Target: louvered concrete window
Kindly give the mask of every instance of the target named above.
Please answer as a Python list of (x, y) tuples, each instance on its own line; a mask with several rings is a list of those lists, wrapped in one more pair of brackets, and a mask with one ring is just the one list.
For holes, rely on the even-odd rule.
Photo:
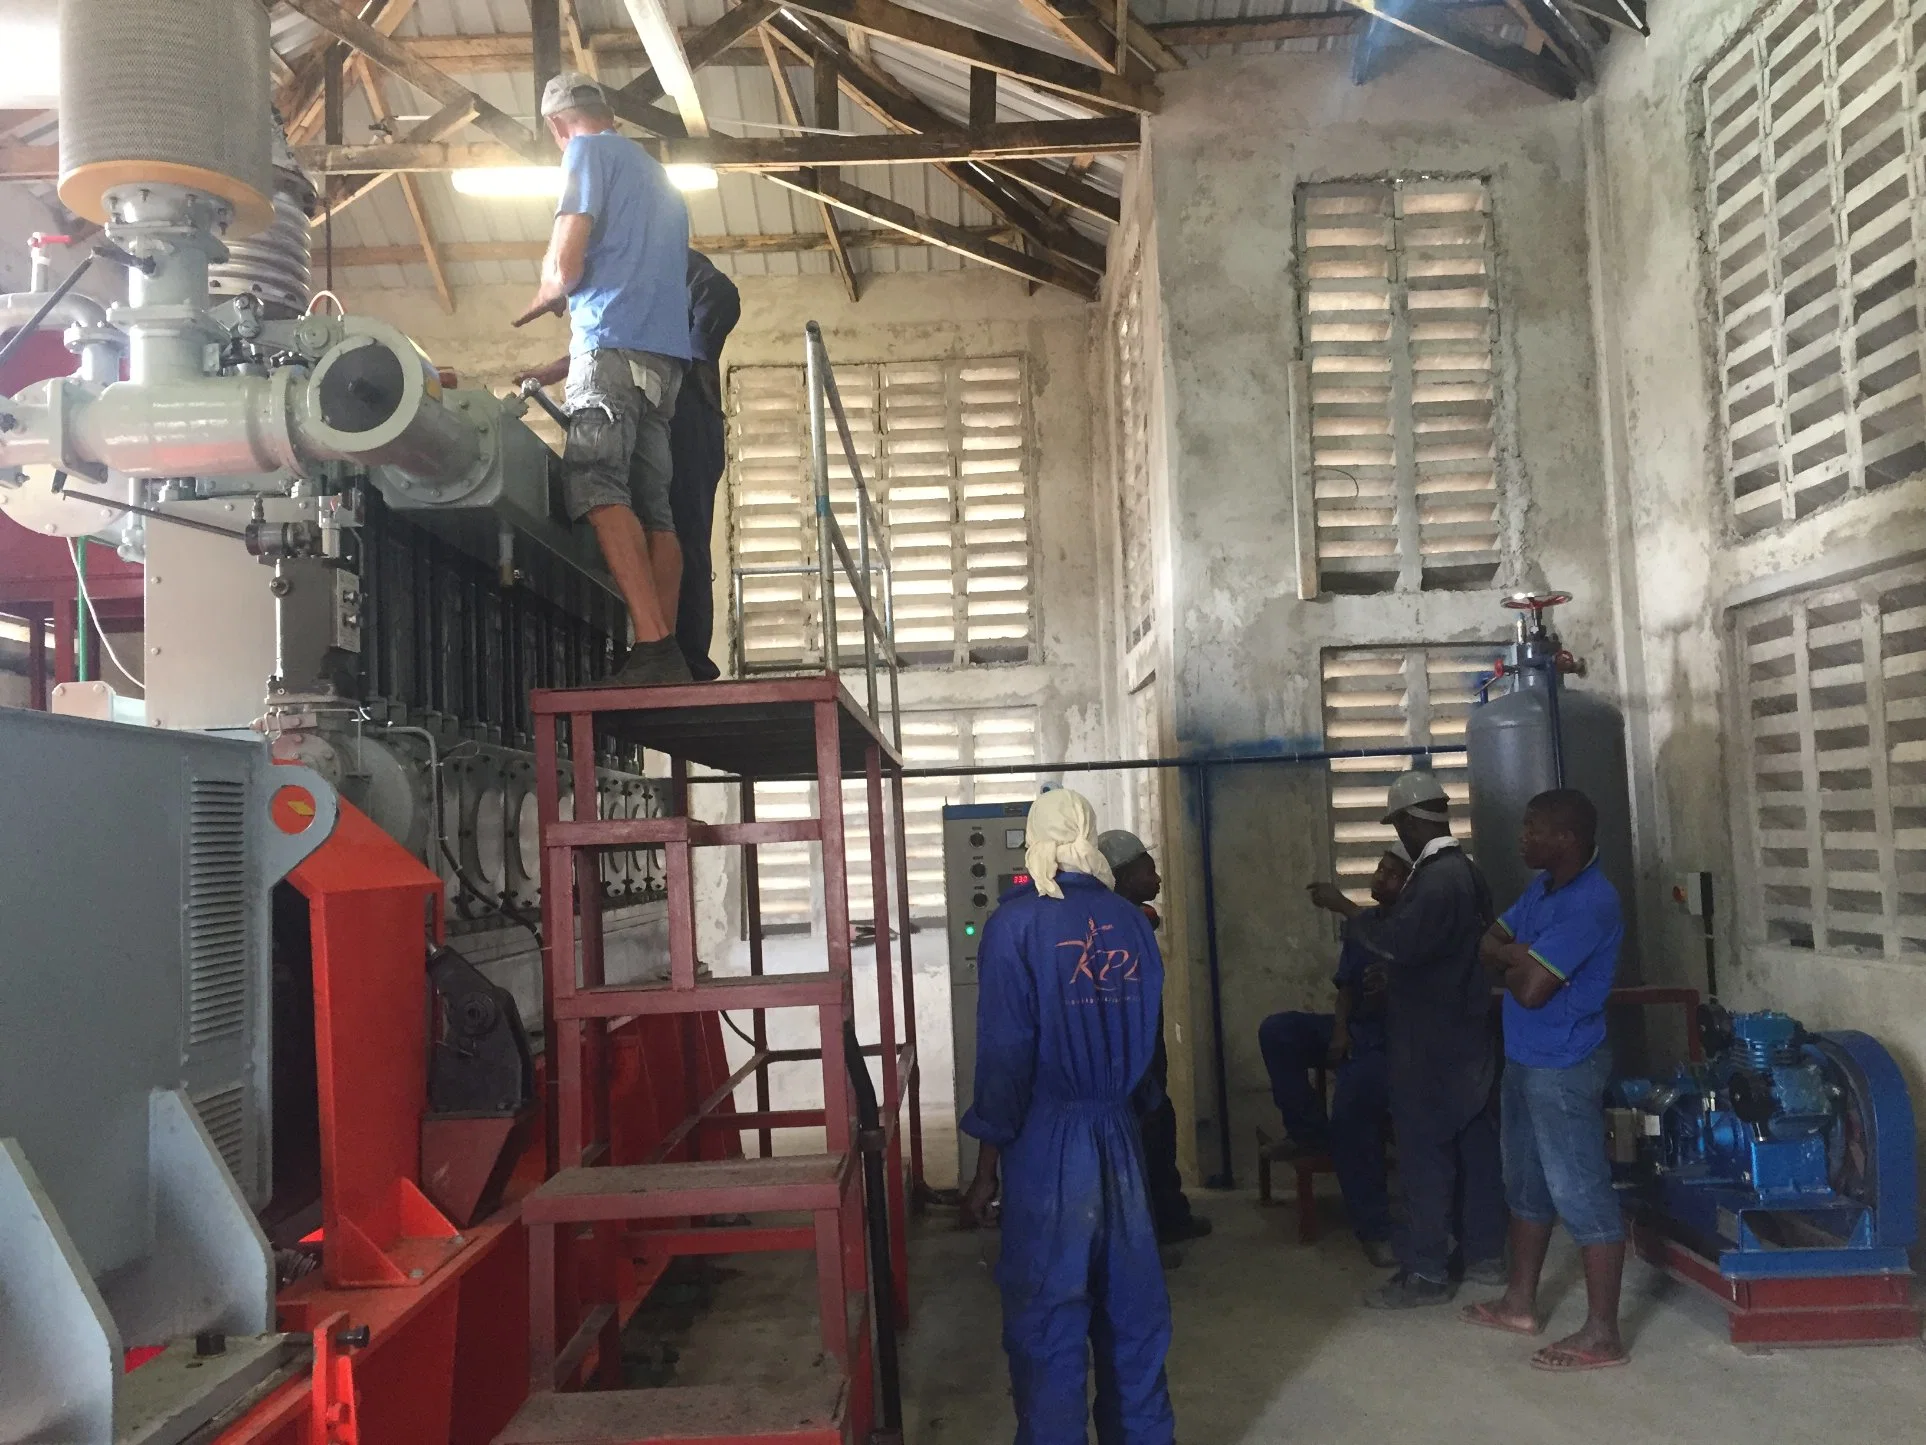
[[(905, 783), (905, 824), (912, 917), (919, 919), (940, 918), (944, 912), (941, 811), (944, 805), (1022, 801), (1037, 794), (1038, 774), (1029, 772), (979, 777), (908, 779)], [(950, 711), (906, 711), (903, 715), (903, 753), (910, 767), (1032, 764), (1038, 761), (1038, 720), (1035, 708)], [(769, 845), (758, 850), (764, 923), (772, 931), (803, 932), (822, 914), (821, 899), (812, 896), (816, 871), (815, 848), (808, 844)], [(858, 782), (844, 786), (846, 848), (850, 863), (850, 917), (859, 923), (873, 919), (866, 786)], [(797, 818), (814, 815), (813, 783), (758, 783), (758, 818)]]
[[(1327, 749), (1340, 750), (1462, 744), (1477, 677), (1492, 667), (1493, 646), (1326, 650), (1322, 664), (1324, 729)], [(1338, 882), (1355, 901), (1368, 904), (1370, 878), (1382, 853), (1397, 838), (1392, 828), (1380, 822), (1389, 786), (1414, 760), (1407, 757), (1332, 760), (1330, 767), (1332, 854)], [(1436, 755), (1428, 764), (1444, 784), (1456, 815), (1464, 818), (1470, 794), (1463, 752)]]
[[(1020, 357), (836, 366), (836, 374), (858, 456), (885, 527), (893, 563), (896, 639), (905, 664), (944, 667), (1031, 660), (1035, 648), (1034, 475), (1027, 366)], [(816, 555), (805, 387), (802, 367), (745, 367), (730, 371), (732, 556), (735, 566), (814, 566)], [(739, 662), (745, 672), (821, 667), (819, 590), (812, 574), (745, 577), (737, 621)], [(853, 485), (831, 422), (831, 503), (854, 553), (857, 534)], [(851, 590), (838, 576), (837, 630), (846, 670), (862, 653), (861, 619)]]
[(1921, 72), (1926, 66), (1926, 0), (1787, 0), (1773, 6), (1701, 79), (1709, 183), (1706, 196), (1716, 292), (1725, 471), (1737, 527), (1747, 533), (1796, 518), (1847, 495), (1905, 479), (1926, 465), (1926, 423), (1920, 375)]
[(1303, 186), (1298, 196), (1302, 344), (1311, 382), (1307, 410), (1294, 424), (1309, 427), (1320, 587), (1327, 592), (1369, 593), (1490, 586), (1499, 562), (1499, 481), (1496, 462), (1495, 347), (1497, 328), (1488, 185), (1482, 180), (1389, 179)]
[(1148, 441), (1149, 379), (1143, 329), (1141, 251), (1139, 247), (1120, 286), (1114, 323), (1114, 359), (1116, 438), (1116, 471), (1118, 483), (1121, 591), (1124, 608), (1123, 637), (1125, 649), (1133, 647), (1152, 629), (1155, 619), (1155, 576), (1150, 534), (1151, 519)]
[(1737, 675), (1743, 679), (1746, 808), (1752, 828), (1753, 877), (1747, 900), (1753, 937), (1793, 947), (1926, 962), (1926, 565), (1916, 563), (1852, 582), (1759, 604), (1734, 614)]

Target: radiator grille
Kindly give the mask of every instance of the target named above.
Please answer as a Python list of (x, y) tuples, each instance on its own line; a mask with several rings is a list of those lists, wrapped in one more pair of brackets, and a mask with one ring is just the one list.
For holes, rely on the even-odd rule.
[(249, 1177), (244, 1171), (246, 1144), (246, 1103), (244, 1085), (237, 1084), (193, 1097), (192, 1104), (231, 1174), (237, 1181)]
[(187, 913), (188, 1044), (193, 1046), (238, 1036), (245, 1030), (247, 1012), (248, 920), (246, 880), (246, 785), (236, 780), (194, 779), (190, 784)]

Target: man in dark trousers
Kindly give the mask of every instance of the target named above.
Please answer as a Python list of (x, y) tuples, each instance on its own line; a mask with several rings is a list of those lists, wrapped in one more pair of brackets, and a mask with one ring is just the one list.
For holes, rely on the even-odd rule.
[[(1392, 1222), (1386, 1175), (1385, 1130), (1389, 1117), (1388, 1063), (1386, 1054), (1384, 970), (1361, 945), (1348, 941), (1341, 949), (1334, 981), (1336, 1003), (1332, 1013), (1282, 1012), (1268, 1016), (1258, 1028), (1258, 1041), (1287, 1138), (1267, 1151), (1272, 1160), (1283, 1163), (1307, 1155), (1330, 1155), (1351, 1226), (1369, 1262), (1390, 1269), (1397, 1261), (1391, 1246)], [(1412, 865), (1401, 844), (1394, 844), (1380, 858), (1371, 882), (1374, 912), (1393, 905), (1409, 876)], [(1327, 1068), (1335, 1074), (1329, 1108), (1313, 1081), (1314, 1072)], [(1329, 907), (1326, 885), (1311, 885), (1313, 901)]]
[(1399, 1309), (1446, 1302), (1455, 1294), (1451, 1245), (1455, 1232), (1465, 1277), (1484, 1284), (1504, 1281), (1505, 1208), (1494, 1092), (1498, 1066), (1490, 990), (1479, 947), (1495, 916), (1486, 880), (1451, 835), (1446, 789), (1431, 772), (1414, 770), (1401, 775), (1390, 789), (1384, 821), (1394, 827), (1413, 863), (1412, 875), (1394, 905), (1373, 916), (1346, 899), (1334, 884), (1319, 884), (1313, 900), (1347, 917), (1346, 936), (1383, 962), (1387, 986), (1387, 1051), (1391, 1109), (1407, 1215), (1394, 1243), (1400, 1268), (1389, 1282), (1365, 1296), (1370, 1308)]
[(670, 426), (672, 469), (670, 500), (683, 561), (675, 636), (695, 681), (713, 681), (721, 671), (709, 656), (713, 631), (713, 580), (711, 551), (716, 493), (726, 465), (726, 419), (719, 362), (725, 342), (741, 317), (738, 288), (706, 257), (691, 249), (687, 255), (692, 359)]
[(1506, 1190), (1510, 1209), (1511, 1272), (1506, 1295), (1463, 1312), (1470, 1323), (1527, 1335), (1538, 1333), (1537, 1291), (1555, 1220), (1562, 1219), (1582, 1253), (1589, 1313), (1582, 1329), (1534, 1353), (1534, 1367), (1565, 1372), (1620, 1366), (1628, 1359), (1617, 1321), (1626, 1240), (1605, 1143), (1604, 1091), (1613, 1071), (1604, 1015), (1624, 933), (1619, 896), (1597, 863), (1597, 809), (1582, 792), (1563, 788), (1539, 794), (1527, 806), (1521, 827), (1521, 857), (1540, 873), (1483, 940), (1483, 960), (1505, 993), (1502, 1139)]
[[(1167, 1092), (1169, 1066), (1161, 1014), (1158, 1038), (1151, 1068), (1159, 1099), (1141, 1117), (1147, 1186), (1160, 1245), (1168, 1246), (1209, 1235), (1213, 1226), (1208, 1217), (1195, 1214), (1185, 1193), (1177, 1161), (1177, 1119)], [(1154, 930), (1160, 927), (1160, 918), (1152, 905), (1161, 892), (1161, 879), (1154, 859), (1138, 836), (1125, 830), (1108, 830), (1099, 837), (1097, 845), (1112, 868), (1114, 892), (1140, 907)], [(1178, 1262), (1175, 1250), (1166, 1254), (1166, 1263)]]

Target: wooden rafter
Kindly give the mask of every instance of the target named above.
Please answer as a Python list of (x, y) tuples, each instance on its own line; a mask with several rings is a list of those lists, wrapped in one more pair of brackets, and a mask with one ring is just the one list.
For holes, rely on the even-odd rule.
[[(456, 308), (455, 299), (447, 278), (418, 178), (414, 174), (402, 173), (396, 176), (420, 243), (421, 251), (443, 310), (452, 313)], [(357, 58), (356, 69), (372, 115), (377, 123), (391, 123), (392, 113), (383, 94), (379, 77), (365, 58)]]
[[(457, 101), (443, 108), (404, 133), (397, 147), (415, 144), (433, 144), (462, 129), (474, 119), (473, 103)], [(312, 225), (319, 226), (367, 194), (382, 182), (392, 170), (366, 174), (365, 179), (342, 191), (327, 196), (311, 220)], [(519, 161), (526, 159), (515, 152)]]
[(1633, 30), (1640, 35), (1650, 36), (1650, 29), (1647, 13), (1646, 0), (1570, 0), (1571, 8), (1582, 11), (1604, 21)]
[[(398, 45), (452, 75), (473, 74), (517, 74), (525, 68), (531, 45), (530, 32), (513, 31), (476, 35), (441, 35), (396, 37)], [(572, 67), (599, 79), (602, 68), (612, 65), (647, 66), (646, 53), (632, 31), (584, 31), (572, 26), (565, 8), (563, 34)], [(699, 68), (725, 66), (761, 69), (763, 62), (752, 36), (740, 36), (720, 51), (702, 60), (695, 47), (705, 28), (685, 28), (680, 32), (691, 63)]]
[[(766, 0), (741, 0), (713, 23), (698, 30), (683, 33), (679, 39), (690, 67), (699, 69), (711, 64), (724, 52), (755, 30), (775, 7)], [(665, 94), (661, 79), (652, 68), (638, 75), (618, 92), (623, 98), (638, 103), (653, 102)]]
[(800, 172), (784, 173), (769, 173), (770, 180), (798, 192), (824, 200), (850, 213), (1023, 278), (1058, 287), (1089, 301), (1097, 296), (1096, 278), (1054, 256), (1033, 257), (1012, 247), (981, 239), (973, 230), (918, 213), (891, 198), (839, 181), (819, 178), (813, 186)]
[(444, 108), (461, 105), (473, 106), (473, 124), (534, 161), (553, 161), (552, 150), (512, 118), (427, 62), (418, 59), (378, 30), (336, 5), (333, 0), (282, 0), (287, 5), (389, 73), (421, 90)]
[[(1025, 10), (1095, 64), (1116, 72), (1115, 21), (1099, 15), (1100, 7), (1083, 0), (1019, 0)], [(1127, 16), (1128, 46), (1133, 55), (1123, 73), (1136, 76), (1183, 69), (1184, 63), (1153, 28)]]
[(1289, 40), (1338, 36), (1355, 33), (1365, 26), (1367, 18), (1355, 12), (1318, 15), (1268, 16), (1168, 23), (1151, 26), (1153, 33), (1170, 45), (1200, 47), (1223, 45), (1275, 43)]
[[(1003, 167), (1006, 161), (1044, 157), (1072, 157), (1133, 151), (1140, 145), (1136, 123), (1123, 117), (1083, 121), (1004, 122), (978, 132), (955, 129), (926, 133), (841, 135), (820, 133), (785, 137), (656, 138), (641, 142), (665, 163), (706, 165), (719, 170), (759, 172), (818, 166), (984, 161)], [(518, 151), (496, 144), (378, 142), (358, 145), (296, 147), (297, 159), (314, 174), (418, 173), (507, 166), (526, 163)]]
[[(768, 233), (744, 235), (692, 235), (688, 244), (706, 255), (821, 253), (831, 249), (827, 236), (814, 233)], [(447, 264), (482, 262), (540, 262), (546, 250), (547, 241), (448, 242), (440, 250)], [(420, 263), (419, 249), (411, 245), (372, 245), (337, 248), (332, 255), (336, 269)], [(925, 237), (890, 229), (855, 229), (842, 232), (851, 250), (910, 245), (934, 245)], [(1009, 245), (1014, 233), (1003, 227), (963, 227), (966, 237)]]
[(531, 26), (529, 52), (532, 68), (533, 90), (539, 109), (539, 101), (549, 83), (562, 70), (563, 30), (560, 0), (527, 0)]
[[(827, 50), (837, 56), (841, 86), (859, 106), (893, 130), (926, 134), (957, 133), (958, 127), (868, 60), (859, 59), (839, 38), (819, 23), (784, 9), (765, 24), (794, 53), (812, 65), (817, 52)], [(1104, 268), (1104, 249), (1060, 222), (1055, 222), (1023, 187), (974, 163), (942, 163), (939, 169), (1004, 221), (1020, 230), (1031, 244), (1099, 275)]]
[[(801, 127), (800, 107), (783, 65), (773, 37), (765, 28), (757, 32), (776, 93), (779, 109), (786, 124)], [(859, 290), (850, 256), (832, 206), (820, 199), (817, 203), (832, 257), (832, 263), (852, 303), (859, 301)]]
[[(306, 65), (294, 67), (292, 88), (281, 108), (286, 130), (291, 141), (297, 142), (312, 138), (322, 127), (323, 86), (329, 55), (341, 43), (324, 35), (312, 51)], [(384, 36), (391, 36), (413, 10), (416, 0), (365, 0), (357, 12), (358, 17)]]
[(1528, 23), (1541, 32), (1564, 64), (1582, 80), (1589, 82), (1596, 76), (1596, 44), (1583, 25), (1562, 7), (1560, 0), (1516, 0)]
[[(595, 51), (590, 34), (581, 22), (578, 6), (579, 0), (560, 0), (561, 23), (564, 37), (572, 54), (575, 67), (596, 80), (600, 78), (600, 59)], [(455, 37), (466, 40), (471, 37)]]
[(1577, 79), (1553, 58), (1496, 42), (1428, 0), (1345, 0), (1350, 5), (1374, 18), (1505, 72), (1559, 99), (1573, 99), (1577, 93)]
[(802, 11), (953, 56), (966, 63), (991, 69), (1026, 83), (1067, 94), (1089, 105), (1140, 112), (1155, 112), (1162, 102), (1155, 85), (1134, 80), (895, 4), (892, 0), (791, 0), (785, 9)]
[(692, 136), (708, 136), (709, 126), (694, 79), (694, 71), (676, 28), (669, 18), (661, 0), (624, 0), (624, 4), (651, 63), (652, 71), (664, 93), (673, 101), (687, 133)]
[(995, 169), (1053, 198), (1057, 203), (1052, 212), (1061, 215), (1064, 208), (1073, 209), (1112, 223), (1121, 221), (1120, 198), (1091, 184), (1081, 177), (1088, 168), (1090, 156), (1073, 157), (1069, 170), (1059, 170), (1032, 160), (1003, 158), (992, 162)]

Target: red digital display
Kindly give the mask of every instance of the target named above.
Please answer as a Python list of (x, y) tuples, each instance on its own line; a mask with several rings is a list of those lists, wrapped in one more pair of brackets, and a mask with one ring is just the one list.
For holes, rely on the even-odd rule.
[(998, 880), (999, 892), (1006, 892), (1010, 889), (1029, 885), (1032, 881), (1031, 875), (1025, 871), (1006, 875), (1001, 875)]

